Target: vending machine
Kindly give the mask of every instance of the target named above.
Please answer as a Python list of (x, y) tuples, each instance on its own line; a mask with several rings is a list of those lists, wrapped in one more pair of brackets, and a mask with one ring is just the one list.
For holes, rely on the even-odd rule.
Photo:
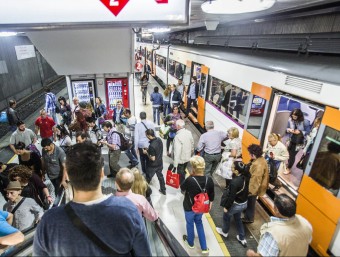
[(106, 79), (106, 96), (107, 108), (109, 111), (109, 118), (112, 118), (113, 109), (116, 107), (117, 100), (121, 100), (124, 108), (129, 108), (129, 100), (128, 83), (128, 79), (126, 78), (116, 78), (114, 79)]
[(78, 97), (80, 103), (81, 102), (90, 102), (94, 108), (95, 100), (95, 96), (94, 81), (92, 80), (85, 80), (83, 81), (72, 81), (72, 87), (73, 95), (74, 97)]

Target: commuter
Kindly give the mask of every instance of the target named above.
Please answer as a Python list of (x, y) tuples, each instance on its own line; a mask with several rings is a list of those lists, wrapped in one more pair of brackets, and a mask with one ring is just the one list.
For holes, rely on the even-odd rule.
[(163, 92), (163, 105), (164, 103), (163, 112), (163, 119), (165, 119), (165, 118), (170, 112), (170, 96), (171, 88), (170, 90), (171, 85), (169, 84), (165, 89)]
[(233, 177), (230, 183), (226, 202), (224, 208), (223, 219), (223, 223), (222, 228), (216, 227), (216, 231), (224, 237), (228, 237), (228, 233), (230, 228), (230, 221), (233, 215), (235, 221), (238, 232), (237, 239), (240, 244), (245, 247), (247, 246), (247, 242), (245, 238), (245, 233), (241, 218), (241, 214), (247, 207), (247, 203), (249, 188), (249, 180), (250, 176), (249, 171), (244, 163), (239, 161), (235, 161), (233, 165)]
[(106, 119), (107, 112), (106, 107), (103, 103), (101, 98), (100, 97), (96, 97), (95, 102), (95, 115), (97, 119), (107, 120)]
[(71, 124), (70, 123), (69, 129), (72, 131), (80, 131), (87, 132), (88, 128), (86, 120), (87, 119), (85, 118), (92, 117), (92, 110), (88, 108), (88, 103), (84, 102), (80, 102), (76, 109), (75, 110), (74, 115), (75, 113), (75, 118)]
[(205, 169), (205, 175), (209, 175), (212, 176), (212, 175), (215, 170), (221, 159), (221, 144), (223, 140), (227, 137), (227, 133), (220, 131), (214, 129), (214, 122), (212, 121), (207, 121), (205, 125), (207, 132), (201, 135), (197, 146), (197, 149), (199, 152), (204, 151)]
[(7, 115), (9, 126), (9, 130), (13, 132), (17, 129), (17, 122), (20, 121), (20, 118), (16, 110), (16, 101), (14, 100), (9, 100), (9, 106), (7, 110)]
[(201, 188), (206, 190), (209, 197), (210, 203), (210, 210), (214, 199), (214, 184), (212, 178), (204, 175), (205, 167), (204, 159), (199, 156), (194, 156), (190, 159), (190, 163), (192, 167), (191, 174), (181, 185), (181, 189), (185, 194), (183, 205), (185, 214), (187, 235), (183, 235), (183, 239), (185, 243), (189, 248), (194, 249), (194, 239), (195, 235), (194, 230), (194, 225), (195, 223), (200, 245), (202, 250), (202, 254), (206, 254), (209, 253), (209, 248), (207, 247), (202, 218), (203, 213), (196, 213), (192, 211), (192, 207), (194, 202), (194, 198), (197, 194), (201, 193)]
[(22, 142), (27, 146), (33, 143), (33, 145), (36, 141), (36, 136), (32, 130), (25, 127), (25, 123), (22, 121), (18, 121), (17, 126), (17, 130), (14, 132), (12, 134), (10, 138), (10, 143), (9, 145), (12, 150), (15, 154), (17, 154), (17, 150), (16, 152), (14, 145), (20, 143), (18, 142)]
[[(127, 256), (132, 253), (136, 256), (150, 256), (152, 255), (144, 222), (137, 208), (130, 200), (125, 197), (114, 197), (102, 194), (101, 182), (104, 176), (104, 161), (101, 153), (101, 149), (91, 143), (75, 144), (67, 154), (66, 167), (74, 189), (74, 198), (68, 205), (54, 208), (45, 213), (35, 232), (33, 244), (33, 256), (116, 256), (118, 255)], [(111, 251), (103, 250), (104, 247), (98, 245), (92, 238), (82, 232), (78, 225), (74, 225), (79, 221), (85, 224), (89, 231), (96, 235), (99, 241)], [(69, 212), (74, 212), (76, 221), (72, 221)], [(78, 246), (81, 241), (81, 247)]]
[(131, 169), (131, 171), (134, 175), (134, 181), (132, 186), (131, 189), (133, 193), (143, 195), (148, 201), (151, 205), (151, 198), (152, 190), (147, 182), (145, 178), (139, 170), (135, 167)]
[(135, 141), (134, 136), (135, 132), (135, 126), (137, 122), (137, 119), (131, 114), (131, 110), (127, 108), (126, 108), (124, 112), (124, 116), (126, 117), (125, 136), (129, 138), (132, 142), (132, 147), (124, 152), (126, 153), (126, 154), (130, 161), (130, 168), (137, 166), (139, 164), (137, 155), (135, 147)]
[(194, 142), (192, 134), (190, 131), (184, 128), (185, 124), (185, 122), (181, 119), (176, 121), (176, 126), (177, 130), (176, 135), (174, 141), (174, 161), (173, 165), (177, 170), (177, 172), (180, 176), (180, 184), (181, 184), (185, 181), (186, 168), (193, 153), (194, 149)]
[[(281, 142), (281, 138), (279, 134), (271, 133), (268, 137), (268, 144), (266, 149), (264, 149), (265, 157), (266, 160), (272, 159), (275, 165), (276, 170), (278, 171), (281, 165), (284, 165), (284, 162), (289, 159), (289, 154), (285, 145)], [(277, 177), (273, 183), (272, 183), (275, 187), (274, 186), (274, 190), (278, 190), (282, 185), (278, 178)]]
[(246, 102), (248, 98), (248, 94), (245, 90), (241, 89), (241, 90), (236, 96), (236, 104), (234, 110), (235, 112), (236, 110), (236, 117), (238, 120), (241, 112), (242, 112)]
[(150, 99), (151, 103), (152, 101), (153, 115), (153, 119), (154, 123), (160, 125), (160, 106), (164, 105), (163, 104), (163, 98), (161, 94), (159, 93), (159, 89), (157, 86), (154, 88), (154, 92), (151, 94)]
[(192, 102), (193, 104), (196, 109), (198, 108), (197, 103), (198, 94), (199, 90), (199, 85), (197, 82), (197, 77), (195, 76), (193, 76), (191, 80), (191, 83), (188, 88), (186, 92), (187, 97), (187, 101), (186, 114), (185, 112), (186, 116), (184, 117), (188, 117), (191, 107)]
[(75, 136), (76, 138), (76, 143), (83, 143), (87, 141), (92, 142), (90, 138), (89, 137), (88, 133), (81, 131), (77, 131)]
[(172, 107), (177, 106), (179, 107), (182, 103), (182, 98), (180, 93), (176, 88), (176, 84), (175, 86), (174, 84), (170, 86), (170, 90), (171, 90), (170, 94), (169, 99), (170, 108), (174, 108)]
[(52, 93), (50, 88), (49, 87), (45, 89), (46, 94), (45, 97), (45, 110), (48, 115), (54, 120), (55, 124), (58, 124), (58, 120), (56, 114), (57, 105), (56, 104), (56, 95), (53, 93)]
[(340, 146), (338, 143), (330, 141), (327, 146), (327, 152), (320, 151), (316, 154), (312, 168), (310, 172), (309, 176), (332, 193), (333, 195), (337, 196), (340, 188)]
[[(235, 159), (241, 159), (242, 153), (242, 142), (240, 138), (239, 137), (239, 131), (236, 127), (232, 127), (228, 129), (228, 139), (222, 143), (225, 145), (222, 155), (223, 156), (221, 162), (229, 162), (227, 166), (229, 170), (229, 167), (231, 172), (231, 165)], [(229, 178), (230, 177), (226, 178), (226, 186), (227, 188), (231, 180), (231, 177)]]
[(163, 144), (161, 139), (155, 136), (155, 132), (151, 129), (147, 129), (145, 133), (146, 133), (146, 137), (150, 140), (150, 144), (148, 148), (147, 149), (143, 148), (143, 152), (148, 158), (146, 164), (146, 179), (148, 183), (150, 183), (154, 175), (156, 174), (158, 178), (160, 186), (159, 192), (163, 194), (164, 195), (166, 195), (166, 192), (165, 183), (162, 171), (163, 169)]
[(167, 125), (170, 125), (170, 128), (166, 143), (167, 156), (170, 157), (171, 157), (170, 149), (170, 145), (173, 141), (175, 137), (177, 131), (176, 122), (177, 120), (181, 119), (181, 116), (179, 112), (179, 108), (178, 106), (174, 106), (172, 109), (172, 112), (164, 119), (164, 123)]
[(121, 143), (119, 135), (117, 132), (116, 128), (108, 121), (107, 121), (102, 124), (102, 126), (105, 132), (107, 132), (106, 140), (102, 140), (101, 142), (102, 144), (107, 146), (109, 150), (108, 155), (109, 159), (109, 163), (110, 173), (107, 177), (111, 177), (115, 178), (117, 174), (121, 167), (118, 163), (120, 158), (121, 152), (120, 147)]
[(18, 181), (21, 185), (21, 196), (34, 199), (41, 207), (45, 207), (45, 203), (51, 204), (54, 199), (51, 195), (46, 185), (42, 182), (41, 178), (32, 172), (32, 170), (25, 166), (21, 165), (17, 165), (11, 169), (8, 176), (11, 181)]
[(145, 68), (145, 72), (148, 82), (149, 80), (149, 76), (151, 72), (151, 68), (149, 64), (147, 63), (146, 62)]
[(178, 82), (176, 86), (178, 92), (180, 93), (181, 97), (181, 101), (182, 101), (184, 94), (184, 90), (185, 88), (183, 84), (183, 80), (181, 79), (182, 78), (178, 79)]
[(145, 131), (148, 129), (156, 130), (154, 124), (150, 121), (146, 120), (146, 116), (147, 117), (145, 112), (141, 112), (140, 115), (141, 122), (137, 123), (135, 126), (135, 138), (134, 136), (136, 152), (138, 150), (141, 165), (143, 174), (146, 174), (146, 166), (148, 161), (148, 157), (147, 155), (143, 153), (143, 149), (149, 147), (149, 140), (146, 136)]
[(286, 175), (290, 174), (293, 166), (295, 162), (295, 158), (299, 150), (304, 146), (305, 136), (309, 134), (310, 128), (310, 123), (309, 121), (304, 119), (304, 115), (302, 111), (299, 109), (295, 109), (291, 112), (286, 131), (288, 134), (287, 148), (289, 153), (289, 156), (287, 170), (283, 173)]
[(35, 152), (28, 150), (23, 142), (20, 142), (14, 146), (17, 152), (18, 156), (19, 164), (22, 165), (23, 165), (29, 168), (38, 176), (42, 179), (43, 176), (41, 171), (42, 167), (40, 156)]
[(60, 114), (62, 118), (62, 123), (60, 124), (69, 126), (71, 124), (72, 118), (72, 113), (71, 108), (69, 104), (67, 104), (65, 97), (61, 96), (58, 99), (58, 101), (60, 105)]
[(261, 234), (260, 241), (257, 248), (257, 253), (250, 249), (246, 252), (247, 256), (261, 256), (265, 257), (270, 256), (307, 256), (309, 245), (312, 240), (312, 226), (305, 218), (300, 215), (296, 214), (296, 202), (285, 194), (280, 194), (275, 197), (274, 204), (275, 216), (270, 218), (270, 222), (263, 224), (260, 230)]
[(9, 171), (18, 164), (14, 163), (6, 163), (0, 162), (0, 189), (1, 193), (6, 201), (8, 200), (7, 196), (6, 195), (5, 189), (7, 186), (9, 182), (9, 177), (8, 179)]
[(243, 223), (254, 223), (255, 209), (256, 201), (258, 196), (262, 196), (265, 194), (268, 187), (269, 179), (268, 166), (266, 160), (262, 156), (263, 152), (261, 147), (255, 144), (251, 144), (248, 148), (249, 153), (252, 161), (251, 162), (250, 170), (249, 171), (251, 176), (249, 184), (249, 191), (247, 207), (244, 217), (242, 220)]
[(145, 196), (138, 194), (133, 193), (131, 189), (132, 186), (134, 182), (134, 174), (127, 168), (122, 168), (117, 174), (116, 178), (115, 183), (117, 189), (116, 196), (120, 197), (124, 196), (134, 203), (143, 217), (150, 221), (155, 221), (159, 218), (157, 213), (150, 204), (147, 200)]
[(92, 130), (88, 131), (90, 132), (90, 137), (92, 142), (96, 144), (100, 144), (100, 142), (103, 138), (103, 134), (99, 126), (96, 125), (95, 119), (91, 118), (93, 117), (88, 117), (86, 120), (88, 124), (88, 127)]
[(11, 226), (13, 221), (13, 214), (10, 213), (6, 211), (1, 211), (0, 209), (0, 245), (15, 245), (24, 241), (24, 235), (17, 229)]
[(42, 170), (44, 175), (46, 172), (53, 185), (55, 189), (55, 195), (57, 195), (61, 184), (64, 188), (67, 188), (68, 175), (65, 169), (65, 153), (60, 147), (56, 145), (49, 139), (44, 139), (41, 141), (42, 151)]
[(121, 99), (120, 101), (119, 99), (116, 104), (116, 106), (113, 110), (113, 121), (118, 132), (123, 133), (124, 133), (124, 122), (125, 124), (124, 110)]
[(235, 93), (236, 87), (233, 85), (230, 86), (232, 87), (227, 90), (223, 100), (222, 104), (225, 109), (225, 112), (228, 113), (232, 115), (233, 113), (233, 104), (231, 103), (232, 97), (232, 96), (236, 95), (236, 91)]
[(56, 135), (56, 124), (52, 118), (46, 115), (48, 114), (46, 112), (43, 108), (40, 112), (40, 116), (36, 119), (35, 124), (35, 133), (37, 136), (40, 129), (40, 135), (42, 139), (47, 138), (48, 138), (52, 141), (56, 141), (57, 136)]
[(59, 145), (64, 151), (66, 153), (72, 144), (72, 141), (70, 133), (68, 131), (64, 125), (58, 125), (56, 128), (57, 132), (57, 136), (59, 140)]
[(12, 213), (14, 215), (13, 222), (13, 226), (21, 231), (25, 229), (29, 228), (39, 222), (44, 213), (43, 209), (31, 198), (26, 198), (21, 196), (21, 184), (17, 181), (11, 181), (5, 190), (7, 191), (7, 196), (9, 200), (4, 206), (5, 210)]
[(79, 98), (75, 96), (74, 98), (73, 96), (72, 103), (73, 101), (72, 115), (72, 119), (75, 120), (76, 118), (76, 113), (79, 109), (80, 108), (79, 105)]
[(146, 104), (147, 92), (147, 88), (149, 83), (147, 77), (147, 75), (145, 74), (141, 77), (140, 82), (141, 89), (142, 95), (142, 102), (143, 102), (145, 106)]

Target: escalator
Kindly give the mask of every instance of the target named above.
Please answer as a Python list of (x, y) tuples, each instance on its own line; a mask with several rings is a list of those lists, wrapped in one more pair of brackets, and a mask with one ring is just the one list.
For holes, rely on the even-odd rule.
[[(189, 256), (187, 253), (177, 240), (172, 234), (162, 220), (159, 219), (155, 222), (145, 221), (147, 231), (151, 250), (153, 256), (169, 256), (173, 257), (182, 256)], [(22, 231), (25, 236), (25, 240), (21, 243), (15, 246), (9, 246), (0, 250), (0, 256), (32, 256), (33, 250), (33, 239), (36, 227), (31, 227), (24, 231)], [(54, 207), (59, 206), (65, 202), (65, 193), (63, 189), (58, 196), (55, 202)]]

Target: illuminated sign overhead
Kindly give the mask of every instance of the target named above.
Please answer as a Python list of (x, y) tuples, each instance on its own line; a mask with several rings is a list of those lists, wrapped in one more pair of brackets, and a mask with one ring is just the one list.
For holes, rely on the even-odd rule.
[(51, 28), (66, 25), (111, 25), (117, 23), (116, 26), (127, 25), (141, 24), (145, 25), (158, 23), (159, 24), (188, 24), (189, 18), (189, 0), (0, 0), (0, 27), (24, 27), (41, 29), (44, 28)]

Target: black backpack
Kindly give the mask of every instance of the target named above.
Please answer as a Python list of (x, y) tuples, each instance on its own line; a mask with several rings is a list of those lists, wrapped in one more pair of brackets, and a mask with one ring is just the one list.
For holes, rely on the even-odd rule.
[(117, 131), (113, 131), (113, 133), (117, 133), (118, 134), (120, 138), (120, 142), (121, 144), (119, 146), (121, 151), (125, 151), (130, 149), (132, 146), (132, 142), (129, 138), (125, 136), (121, 133)]

